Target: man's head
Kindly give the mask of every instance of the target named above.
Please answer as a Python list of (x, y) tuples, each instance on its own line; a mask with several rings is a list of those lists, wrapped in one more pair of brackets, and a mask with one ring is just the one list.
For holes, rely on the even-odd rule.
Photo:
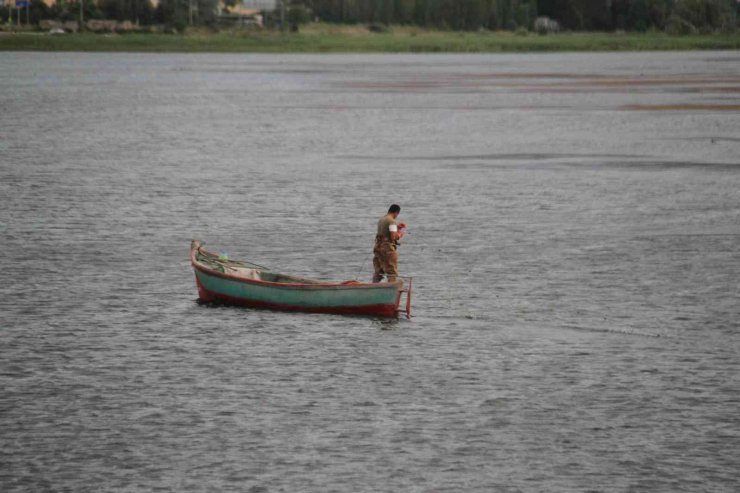
[(388, 211), (389, 214), (393, 216), (394, 219), (397, 218), (400, 213), (401, 209), (399, 205), (395, 204), (394, 204), (392, 205), (391, 205)]

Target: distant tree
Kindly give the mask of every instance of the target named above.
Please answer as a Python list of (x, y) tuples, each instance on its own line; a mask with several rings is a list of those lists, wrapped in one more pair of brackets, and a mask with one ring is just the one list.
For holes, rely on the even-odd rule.
[(626, 17), (626, 22), (625, 27), (630, 30), (641, 31), (646, 31), (650, 26), (650, 19), (648, 13), (648, 4), (647, 0), (631, 0), (629, 6)]
[(291, 25), (302, 25), (308, 23), (310, 20), (310, 12), (306, 6), (302, 4), (295, 4), (290, 6), (287, 16), (287, 22)]
[(133, 14), (131, 2), (130, 0), (100, 0), (98, 4), (104, 18), (118, 21), (131, 20)]
[(43, 0), (32, 0), (30, 6), (29, 12), (30, 18), (30, 22), (33, 24), (38, 24), (42, 20), (50, 18), (51, 12), (50, 8), (46, 4)]
[(469, 30), (475, 30), (487, 27), (488, 7), (484, 0), (468, 0), (462, 3), (463, 13), (461, 11), (463, 28)]
[(730, 25), (734, 24), (734, 17), (729, 0), (676, 0), (674, 14), (701, 31), (708, 32), (720, 29), (726, 29)]
[(394, 10), (396, 17), (396, 21), (402, 24), (409, 24), (413, 22), (413, 16), (415, 4), (415, 0), (394, 0)]
[[(190, 19), (189, 13), (190, 5), (190, 0), (160, 0), (159, 4), (153, 12), (152, 16), (155, 22), (174, 28), (178, 31), (183, 31), (188, 24)], [(198, 25), (209, 26), (215, 25), (217, 12), (217, 0), (193, 0), (194, 13), (193, 18), (194, 24)]]
[(415, 0), (414, 4), (413, 15), (413, 22), (420, 26), (427, 26), (429, 22), (430, 15), (427, 0)]
[(205, 26), (215, 26), (216, 22), (218, 4), (218, 0), (198, 0), (194, 3), (197, 7), (197, 16), (195, 20), (195, 24)]
[(537, 9), (535, 0), (531, 2), (527, 1), (518, 3), (514, 15), (514, 19), (517, 25), (521, 28), (530, 29), (537, 15)]
[[(54, 19), (62, 21), (75, 21), (79, 20), (79, 0), (69, 1), (64, 2), (60, 1), (55, 2), (44, 11), (47, 19)], [(84, 20), (102, 18), (101, 11), (93, 0), (83, 0), (83, 6)], [(33, 8), (33, 0), (32, 1)]]
[(656, 28), (661, 30), (665, 28), (666, 23), (670, 15), (673, 4), (673, 0), (646, 0), (648, 20), (648, 26)]
[[(452, 29), (475, 30), (484, 27), (490, 29), (514, 29), (521, 27), (531, 28), (534, 18), (541, 16), (556, 20), (564, 28), (574, 30), (611, 30), (615, 29), (640, 30), (665, 27), (672, 16), (687, 24), (696, 25), (701, 29), (717, 29), (730, 24), (734, 25), (733, 0), (304, 0), (304, 4), (314, 15), (325, 21), (349, 23), (396, 23)], [(162, 0), (166, 2), (175, 2), (179, 0)]]
[(586, 20), (584, 17), (585, 9), (588, 8), (588, 0), (565, 0), (565, 7), (563, 10), (563, 15), (562, 24), (570, 29), (579, 30), (585, 29), (587, 25)]
[(175, 24), (187, 23), (188, 17), (188, 0), (160, 0), (154, 12), (154, 18), (157, 23), (165, 25), (169, 27), (175, 27)]
[(498, 0), (487, 0), (485, 6), (487, 12), (486, 17), (486, 22), (488, 29), (493, 30), (500, 29), (501, 26), (499, 22), (498, 13)]
[(154, 8), (150, 0), (135, 0), (134, 5), (133, 13), (134, 17), (133, 22), (143, 25), (149, 25), (154, 23)]

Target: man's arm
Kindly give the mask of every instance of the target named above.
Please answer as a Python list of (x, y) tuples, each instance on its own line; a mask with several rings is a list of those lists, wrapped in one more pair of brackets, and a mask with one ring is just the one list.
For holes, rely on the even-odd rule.
[(397, 225), (393, 224), (392, 223), (389, 227), (391, 241), (398, 241), (403, 238), (404, 234), (405, 234), (403, 229), (399, 230)]

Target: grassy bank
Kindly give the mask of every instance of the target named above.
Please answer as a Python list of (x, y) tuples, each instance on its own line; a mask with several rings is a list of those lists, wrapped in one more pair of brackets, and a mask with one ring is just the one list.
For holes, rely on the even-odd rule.
[(740, 34), (723, 35), (670, 36), (660, 33), (636, 34), (580, 33), (539, 36), (531, 33), (524, 35), (505, 32), (462, 32), (434, 31), (397, 26), (386, 33), (370, 33), (364, 27), (317, 24), (305, 27), (301, 32), (283, 35), (268, 31), (252, 33), (236, 32), (223, 32), (217, 33), (193, 32), (182, 35), (162, 34), (144, 34), (106, 35), (85, 33), (81, 34), (51, 35), (40, 33), (0, 33), (0, 50), (119, 52), (258, 52), (269, 53), (292, 52), (320, 53), (325, 52), (543, 52), (566, 51), (618, 51), (740, 49)]

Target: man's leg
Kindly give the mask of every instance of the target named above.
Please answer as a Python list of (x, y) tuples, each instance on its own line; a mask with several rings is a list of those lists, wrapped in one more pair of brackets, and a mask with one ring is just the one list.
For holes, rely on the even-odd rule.
[(381, 257), (381, 253), (378, 247), (374, 248), (373, 266), (374, 268), (373, 283), (379, 283), (383, 278), (384, 271), (383, 270), (383, 263)]
[(384, 263), (383, 268), (386, 274), (388, 282), (395, 282), (398, 274), (398, 252), (389, 248), (385, 253)]

